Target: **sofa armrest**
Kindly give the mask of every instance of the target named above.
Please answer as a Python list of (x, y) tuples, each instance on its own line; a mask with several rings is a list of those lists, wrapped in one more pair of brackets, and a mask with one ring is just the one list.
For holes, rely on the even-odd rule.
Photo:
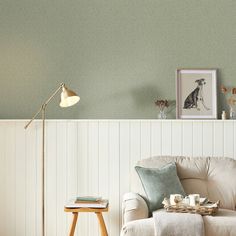
[(154, 222), (153, 218), (148, 218), (146, 219), (135, 220), (130, 222), (129, 222), (122, 227), (121, 231), (120, 236), (151, 236), (155, 235)]
[(148, 218), (149, 213), (148, 208), (148, 207), (145, 201), (139, 194), (130, 192), (131, 193), (128, 193), (124, 194), (123, 198), (122, 207), (122, 223), (123, 225), (127, 223), (128, 222), (135, 220)]

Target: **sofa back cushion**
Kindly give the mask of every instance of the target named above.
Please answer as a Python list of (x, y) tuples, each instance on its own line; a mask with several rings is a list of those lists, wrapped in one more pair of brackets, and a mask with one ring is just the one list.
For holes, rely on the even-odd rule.
[[(137, 165), (148, 168), (160, 168), (170, 162), (175, 162), (177, 167), (177, 172), (182, 184), (184, 189), (187, 194), (196, 193), (200, 193), (201, 196), (208, 197), (210, 200), (215, 201), (220, 200), (220, 204), (221, 208), (223, 208), (235, 210), (236, 202), (236, 161), (230, 158), (216, 157), (196, 157), (192, 158), (188, 157), (164, 156), (159, 156), (140, 160)], [(139, 179), (133, 182), (135, 186), (132, 186), (132, 190), (140, 193), (144, 195)], [(138, 178), (137, 176), (134, 178)]]

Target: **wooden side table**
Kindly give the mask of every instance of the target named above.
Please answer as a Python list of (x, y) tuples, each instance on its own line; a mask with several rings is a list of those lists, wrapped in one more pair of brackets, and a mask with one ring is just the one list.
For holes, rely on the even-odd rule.
[(79, 212), (94, 212), (97, 216), (99, 223), (101, 234), (101, 236), (108, 236), (108, 235), (105, 223), (103, 217), (102, 212), (108, 212), (108, 207), (104, 208), (66, 208), (65, 206), (64, 211), (67, 212), (71, 212), (73, 215), (73, 220), (71, 225), (70, 230), (69, 236), (74, 236), (74, 234), (78, 217)]

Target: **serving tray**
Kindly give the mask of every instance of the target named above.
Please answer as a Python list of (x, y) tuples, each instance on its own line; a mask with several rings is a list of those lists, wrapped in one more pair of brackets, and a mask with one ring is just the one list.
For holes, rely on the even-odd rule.
[(214, 215), (216, 214), (218, 210), (220, 205), (220, 201), (214, 202), (208, 201), (206, 204), (197, 206), (191, 206), (181, 203), (180, 203), (176, 205), (172, 205), (169, 203), (169, 199), (165, 198), (162, 203), (167, 212), (184, 213), (188, 213), (204, 215)]

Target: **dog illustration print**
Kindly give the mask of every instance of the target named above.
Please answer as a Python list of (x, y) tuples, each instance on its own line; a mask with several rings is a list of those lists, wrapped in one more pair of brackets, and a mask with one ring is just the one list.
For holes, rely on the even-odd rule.
[(203, 91), (203, 87), (206, 83), (204, 78), (202, 78), (197, 80), (196, 79), (197, 86), (188, 96), (185, 100), (183, 109), (188, 109), (197, 108), (195, 109), (200, 110), (199, 105), (198, 103), (201, 102), (203, 106), (206, 110), (211, 110), (205, 105)]

